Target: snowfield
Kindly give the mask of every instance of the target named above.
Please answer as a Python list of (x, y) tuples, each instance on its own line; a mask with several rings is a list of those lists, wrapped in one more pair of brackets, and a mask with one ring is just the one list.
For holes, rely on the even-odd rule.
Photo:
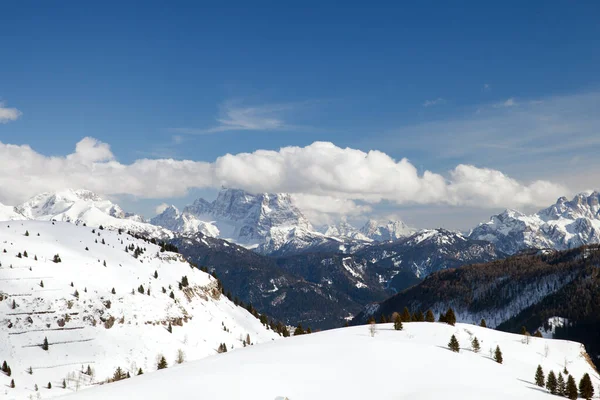
[[(220, 294), (216, 279), (189, 265), (179, 254), (159, 251), (161, 247), (123, 233), (61, 222), (39, 221), (0, 221), (0, 363), (6, 360), (12, 371), (12, 377), (0, 373), (0, 399), (48, 398), (74, 392), (111, 377), (118, 366), (134, 376), (140, 367), (150, 377), (156, 369), (156, 357), (164, 354), (169, 366), (174, 365), (178, 350), (184, 351), (186, 362), (216, 354), (219, 345), (224, 342), (229, 350), (242, 348), (248, 334), (252, 343), (271, 341), (281, 337), (265, 327), (245, 309), (236, 306)], [(124, 251), (127, 245), (146, 250), (136, 258), (133, 250)], [(184, 275), (190, 285), (179, 290)], [(48, 351), (41, 349), (45, 337), (49, 343)], [(93, 372), (93, 377), (83, 373), (89, 365)], [(62, 262), (52, 262), (57, 253)], [(11, 379), (15, 381), (16, 388), (9, 388)], [(64, 379), (68, 388), (62, 389)], [(172, 334), (167, 330), (171, 322)], [(49, 381), (53, 389), (46, 389)], [(144, 293), (138, 292), (142, 285)]]
[[(379, 400), (418, 399), (549, 399), (557, 398), (533, 384), (537, 365), (541, 364), (546, 374), (552, 369), (557, 373), (563, 369), (566, 360), (568, 370), (578, 381), (585, 372), (589, 373), (596, 388), (599, 381), (597, 374), (584, 358), (584, 350), (579, 343), (530, 337), (530, 344), (523, 343), (521, 335), (510, 334), (466, 324), (448, 325), (440, 323), (404, 323), (404, 331), (393, 331), (393, 324), (379, 324), (376, 336), (371, 338), (366, 326), (337, 329), (254, 346), (235, 352), (217, 355), (206, 359), (69, 395), (65, 400), (145, 399), (280, 400), (329, 400), (333, 399), (356, 400), (375, 399)], [(457, 336), (461, 348), (460, 353), (453, 353), (446, 347), (452, 333)], [(504, 363), (500, 365), (491, 359), (489, 349), (495, 349), (498, 344), (503, 352)], [(475, 353), (470, 350), (470, 339), (474, 335), (481, 342), (481, 353)]]

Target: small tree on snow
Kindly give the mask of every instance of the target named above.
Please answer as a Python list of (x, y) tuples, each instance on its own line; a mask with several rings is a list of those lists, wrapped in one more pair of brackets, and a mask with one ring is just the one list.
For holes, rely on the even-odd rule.
[(557, 392), (557, 385), (558, 383), (554, 371), (550, 371), (548, 374), (546, 383), (546, 387), (550, 392), (552, 394), (556, 394)]
[(401, 317), (398, 313), (395, 313), (393, 323), (394, 321), (394, 329), (399, 331), (402, 330), (403, 330), (402, 318)]
[(457, 352), (458, 353), (460, 349), (460, 346), (458, 341), (455, 335), (452, 335), (450, 340), (448, 344), (448, 346), (453, 352)]
[(565, 396), (566, 394), (566, 383), (564, 379), (563, 374), (560, 372), (559, 371), (557, 382), (557, 394), (560, 396)]
[(478, 353), (479, 353), (480, 349), (481, 349), (480, 346), (478, 339), (475, 336), (471, 342), (471, 344), (473, 352)]
[(48, 337), (45, 337), (43, 342), (42, 347), (43, 350), (48, 351), (49, 349), (49, 344), (47, 338)]
[(157, 364), (157, 369), (164, 369), (168, 367), (167, 361), (166, 360), (164, 356), (160, 356), (160, 358)]
[(579, 393), (581, 397), (588, 400), (592, 398), (594, 394), (594, 389), (590, 377), (588, 373), (585, 373), (583, 377), (581, 379), (579, 385)]
[(498, 345), (495, 350), (494, 359), (497, 363), (502, 364), (503, 362), (503, 358), (502, 353)]
[(481, 319), (480, 326), (486, 328), (487, 328), (487, 325), (485, 319)]
[(574, 400), (578, 399), (578, 393), (577, 386), (575, 382), (575, 380), (572, 375), (569, 375), (567, 380), (566, 391), (566, 395), (569, 399)]
[(544, 387), (545, 381), (545, 377), (541, 365), (538, 365), (535, 376), (535, 381), (536, 385), (540, 387)]
[(178, 364), (182, 364), (185, 360), (185, 354), (183, 350), (178, 348), (176, 358), (176, 363)]
[(425, 321), (428, 322), (435, 322), (435, 317), (432, 311), (430, 310), (431, 309), (427, 310), (425, 317)]
[(374, 321), (369, 324), (369, 333), (371, 337), (374, 337), (376, 335), (377, 331), (376, 323)]

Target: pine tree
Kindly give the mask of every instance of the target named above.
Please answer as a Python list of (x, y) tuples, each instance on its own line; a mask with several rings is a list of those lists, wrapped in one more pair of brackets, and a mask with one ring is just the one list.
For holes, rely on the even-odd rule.
[(42, 279), (40, 282), (40, 287), (44, 288), (44, 284)]
[(486, 328), (487, 328), (487, 325), (485, 319), (481, 319), (480, 326)]
[(478, 340), (477, 337), (474, 337), (471, 343), (473, 352), (478, 353), (479, 353), (480, 349), (480, 345)]
[(157, 365), (157, 369), (164, 369), (168, 367), (168, 365), (166, 360), (164, 356), (161, 356), (161, 357)]
[(581, 397), (588, 400), (592, 398), (594, 394), (594, 390), (592, 382), (588, 373), (585, 373), (583, 377), (581, 379), (579, 385), (579, 391), (580, 397)]
[(455, 325), (456, 321), (456, 317), (454, 312), (452, 308), (449, 308), (445, 315), (445, 322), (453, 326)]
[(26, 229), (25, 236), (29, 236), (30, 235), (28, 231), (28, 229), (27, 231)]
[(169, 333), (172, 333), (172, 326), (170, 321), (167, 328), (167, 329)]
[(557, 380), (554, 371), (550, 371), (548, 374), (546, 383), (546, 387), (550, 392), (552, 394), (556, 394), (557, 392)]
[(88, 376), (92, 376), (93, 374), (93, 372), (90, 365), (88, 364), (87, 368), (86, 373)]
[(522, 326), (521, 329), (521, 335), (525, 335), (527, 334), (527, 330), (525, 326)]
[(545, 379), (543, 370), (541, 366), (542, 365), (538, 365), (535, 376), (535, 381), (536, 385), (540, 387), (544, 387), (545, 383)]
[(49, 349), (49, 344), (47, 338), (48, 337), (45, 337), (43, 342), (42, 347), (43, 350), (48, 351)]
[(494, 359), (497, 363), (502, 364), (503, 360), (502, 353), (498, 345), (495, 350)]
[(103, 262), (103, 266), (106, 267), (107, 265), (105, 259)]
[(51, 382), (48, 382), (47, 389), (51, 389), (52, 387)]
[(63, 379), (62, 384), (63, 389), (66, 389), (67, 386), (66, 381), (67, 380)]
[(403, 330), (402, 320), (401, 316), (397, 313), (395, 313), (394, 325), (394, 329), (399, 331), (402, 330)]
[(122, 380), (125, 376), (125, 375), (121, 367), (117, 367), (113, 375), (113, 381), (118, 381)]
[(6, 361), (7, 360), (4, 360), (1, 368), (1, 371), (6, 373), (7, 371), (8, 365)]
[(302, 335), (306, 333), (305, 332), (301, 325), (299, 323), (294, 332), (294, 336)]
[(175, 299), (174, 293), (175, 292), (171, 291), (170, 296), (171, 299)]
[(578, 397), (578, 391), (577, 386), (575, 380), (572, 375), (569, 375), (567, 380), (566, 389), (566, 397), (567, 397), (572, 400), (576, 400)]
[(15, 384), (14, 379), (11, 379), (10, 386), (10, 388), (15, 388)]
[(425, 317), (423, 313), (421, 312), (423, 311), (418, 311), (416, 315), (416, 318), (417, 322), (421, 322), (425, 321)]
[(410, 312), (409, 310), (408, 312), (408, 307), (404, 307), (404, 310), (402, 310), (402, 322), (410, 322), (410, 317), (411, 319)]
[(457, 352), (458, 353), (460, 349), (460, 346), (458, 341), (455, 336), (456, 335), (452, 335), (450, 341), (449, 340), (448, 346), (453, 352)]
[(566, 392), (566, 384), (562, 373), (559, 372), (557, 382), (557, 394), (560, 396), (565, 396)]
[(155, 270), (154, 274), (154, 278), (157, 279), (158, 278), (158, 274), (156, 270)]
[(387, 320), (384, 314), (383, 313), (380, 317), (380, 323), (387, 323)]
[(111, 292), (114, 296), (116, 293), (114, 286), (111, 291)]
[(425, 321), (428, 322), (435, 322), (435, 317), (432, 311), (430, 310), (431, 309), (427, 310), (425, 317)]
[(535, 331), (533, 336), (540, 338), (544, 337), (543, 336), (542, 333), (538, 330)]
[(143, 373), (143, 372), (142, 368), (139, 368), (137, 375), (142, 375)]

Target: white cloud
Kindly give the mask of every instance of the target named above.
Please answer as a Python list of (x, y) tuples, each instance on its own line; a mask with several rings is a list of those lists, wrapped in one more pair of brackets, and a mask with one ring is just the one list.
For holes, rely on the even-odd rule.
[(367, 205), (359, 205), (354, 201), (349, 199), (337, 198), (330, 196), (325, 196), (309, 194), (297, 193), (292, 196), (294, 202), (311, 222), (317, 225), (331, 224), (341, 219), (350, 218), (367, 214), (372, 211), (372, 207)]
[(509, 98), (505, 101), (501, 103), (496, 104), (495, 107), (512, 107), (519, 106), (514, 97), (510, 97), (512, 98)]
[(6, 123), (17, 120), (22, 114), (22, 112), (15, 108), (11, 108), (5, 107), (4, 103), (0, 102), (0, 123)]
[(156, 207), (155, 210), (155, 214), (158, 215), (165, 211), (169, 206), (167, 203), (162, 203)]
[(298, 105), (294, 103), (272, 104), (267, 104), (251, 106), (244, 105), (239, 101), (228, 101), (220, 106), (220, 110), (219, 117), (216, 119), (217, 125), (207, 128), (195, 129), (197, 128), (171, 128), (170, 132), (185, 134), (196, 134), (200, 135), (231, 131), (258, 131), (289, 130), (295, 128), (284, 121), (285, 114), (295, 109)]
[(446, 177), (429, 171), (419, 174), (416, 168), (406, 159), (396, 160), (381, 151), (364, 152), (356, 149), (339, 147), (327, 142), (317, 142), (305, 147), (284, 147), (277, 151), (259, 150), (252, 153), (228, 154), (218, 158), (212, 163), (186, 160), (180, 161), (169, 159), (141, 159), (129, 164), (122, 164), (116, 160), (108, 145), (91, 138), (85, 138), (76, 145), (75, 152), (65, 157), (47, 157), (36, 152), (28, 146), (18, 146), (0, 143), (0, 201), (13, 205), (40, 192), (72, 187), (89, 189), (105, 195), (128, 194), (142, 199), (182, 197), (191, 188), (237, 187), (252, 192), (290, 192), (301, 203), (308, 204), (315, 215), (357, 213), (368, 211), (368, 205), (385, 200), (398, 205), (417, 204), (436, 204), (457, 206), (498, 207), (543, 206), (568, 193), (566, 188), (547, 181), (524, 183), (511, 178), (499, 171), (467, 165), (458, 165)]
[(428, 107), (437, 105), (441, 105), (446, 103), (446, 100), (440, 97), (437, 98), (433, 100), (428, 100), (423, 103), (424, 108), (425, 107)]

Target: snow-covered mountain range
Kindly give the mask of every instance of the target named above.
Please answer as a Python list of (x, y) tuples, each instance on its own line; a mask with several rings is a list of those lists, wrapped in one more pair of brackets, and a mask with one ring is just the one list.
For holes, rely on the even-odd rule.
[(151, 223), (181, 234), (191, 234), (199, 232), (209, 236), (225, 239), (266, 254), (286, 254), (318, 250), (339, 251), (346, 252), (374, 241), (382, 241), (395, 240), (415, 232), (401, 221), (391, 221), (379, 222), (371, 219), (359, 230), (346, 222), (315, 229), (299, 208), (295, 206), (291, 195), (283, 193), (277, 194), (262, 193), (253, 194), (237, 189), (222, 189), (214, 201), (210, 202), (200, 198), (181, 211), (170, 205), (160, 214), (150, 220)]
[[(134, 377), (141, 369), (146, 373), (157, 370), (156, 357), (163, 354), (169, 365), (173, 365), (180, 354), (188, 361), (216, 354), (220, 344), (224, 342), (228, 350), (242, 348), (247, 338), (254, 344), (280, 338), (277, 334), (263, 326), (259, 320), (221, 295), (217, 279), (193, 267), (179, 254), (161, 250), (160, 246), (118, 231), (60, 222), (26, 220), (5, 222), (0, 226), (0, 361), (6, 360), (12, 371), (11, 376), (0, 374), (0, 398), (25, 399), (36, 394), (36, 384), (43, 398), (70, 393), (113, 376), (117, 366)], [(8, 389), (12, 378), (17, 387)], [(45, 338), (49, 346), (43, 347)]]
[(577, 195), (570, 201), (565, 197), (559, 198), (555, 204), (529, 216), (514, 210), (507, 210), (500, 214), (491, 217), (489, 222), (481, 224), (471, 231), (470, 238), (488, 241), (494, 244), (498, 250), (511, 254), (527, 248), (550, 248), (560, 250), (578, 247), (582, 245), (600, 243), (600, 193), (595, 191), (591, 193), (581, 193)]

